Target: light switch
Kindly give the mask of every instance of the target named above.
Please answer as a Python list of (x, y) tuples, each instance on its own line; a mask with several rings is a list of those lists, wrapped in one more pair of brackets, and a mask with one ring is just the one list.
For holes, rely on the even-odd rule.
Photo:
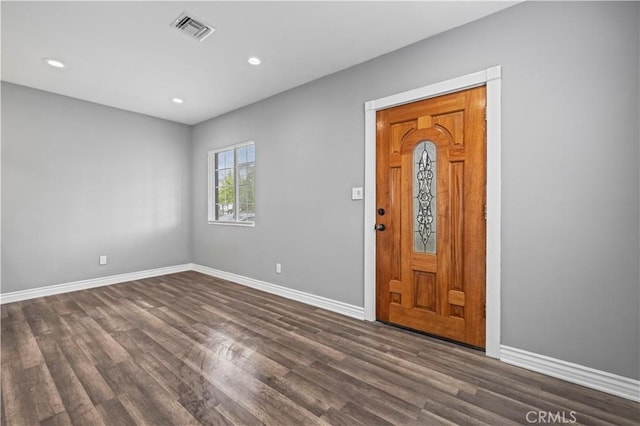
[(353, 187), (352, 190), (352, 200), (362, 200), (363, 198), (363, 187)]

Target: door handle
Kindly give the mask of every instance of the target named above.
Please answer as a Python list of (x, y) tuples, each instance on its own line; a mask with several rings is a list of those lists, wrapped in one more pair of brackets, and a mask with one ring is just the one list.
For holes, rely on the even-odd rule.
[(384, 224), (379, 224), (375, 226), (375, 230), (380, 231), (384, 231), (386, 228)]

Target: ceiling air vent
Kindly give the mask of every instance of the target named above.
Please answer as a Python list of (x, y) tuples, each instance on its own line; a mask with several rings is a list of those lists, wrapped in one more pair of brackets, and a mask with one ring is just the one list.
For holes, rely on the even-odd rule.
[(171, 26), (177, 29), (183, 33), (200, 41), (203, 41), (207, 37), (214, 32), (214, 28), (204, 23), (200, 20), (187, 12), (183, 12), (180, 16), (171, 23)]

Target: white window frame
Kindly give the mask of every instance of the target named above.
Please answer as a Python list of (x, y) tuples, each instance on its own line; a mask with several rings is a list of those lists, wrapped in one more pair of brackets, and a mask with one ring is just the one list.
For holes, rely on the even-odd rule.
[[(216, 154), (226, 151), (236, 150), (243, 147), (253, 145), (254, 149), (254, 172), (255, 170), (255, 142), (252, 140), (208, 151), (208, 223), (217, 225), (236, 226), (255, 227), (255, 217), (253, 221), (228, 221), (216, 220), (215, 215), (216, 202), (215, 195), (215, 183), (216, 161)], [(235, 199), (234, 214), (237, 214), (237, 204), (239, 199), (238, 174), (237, 160), (234, 160), (234, 181)], [(234, 159), (238, 158), (234, 153)], [(255, 190), (255, 181), (254, 183), (254, 192)]]

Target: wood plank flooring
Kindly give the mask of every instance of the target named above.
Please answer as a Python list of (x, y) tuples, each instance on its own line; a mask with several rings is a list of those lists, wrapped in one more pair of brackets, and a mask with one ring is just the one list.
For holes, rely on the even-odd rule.
[(2, 425), (259, 425), (363, 425), (540, 424), (540, 415), (562, 422), (590, 425), (639, 425), (640, 409), (636, 403), (490, 360), (479, 352), (378, 323), (366, 323), (194, 272), (187, 272), (3, 305), (1, 309)]

